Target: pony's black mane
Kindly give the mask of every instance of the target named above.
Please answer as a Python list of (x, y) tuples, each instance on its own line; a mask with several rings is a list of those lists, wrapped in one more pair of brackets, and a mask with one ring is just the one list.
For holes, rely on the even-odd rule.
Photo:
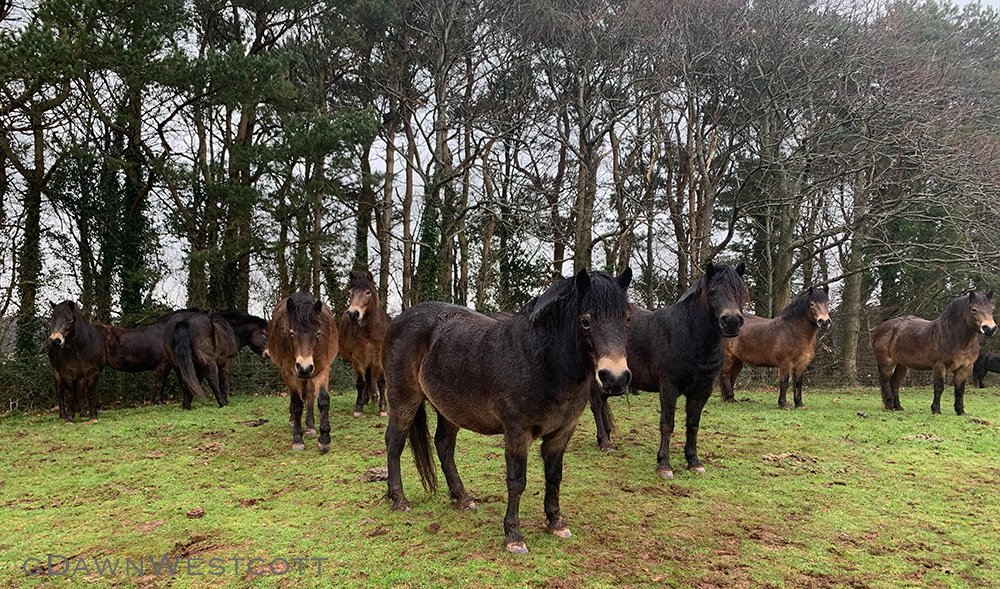
[(735, 267), (725, 264), (716, 264), (711, 278), (711, 282), (706, 284), (707, 273), (703, 275), (688, 288), (678, 300), (678, 304), (684, 302), (695, 296), (700, 296), (702, 305), (708, 307), (708, 290), (712, 287), (718, 287), (734, 293), (741, 306), (747, 305), (750, 299), (748, 290), (745, 283)]
[(306, 293), (295, 293), (288, 298), (292, 305), (289, 314), (289, 324), (298, 329), (309, 330), (317, 328), (319, 324), (319, 313), (316, 313), (314, 307), (316, 303), (316, 299), (311, 295)]
[[(615, 277), (603, 271), (589, 271), (590, 286), (585, 292), (576, 309), (591, 309), (600, 314), (620, 314), (629, 311), (629, 304)], [(575, 277), (564, 277), (550, 287), (546, 292), (529, 300), (522, 308), (519, 314), (527, 315), (534, 321), (558, 309), (565, 310), (567, 305), (559, 303), (574, 299), (573, 295), (576, 288)]]
[[(974, 304), (989, 304), (988, 299), (981, 292), (974, 290), (965, 291), (965, 292), (951, 302), (942, 314), (942, 316), (948, 323), (964, 323), (967, 317), (970, 306)], [(975, 300), (970, 300), (970, 293)]]
[(211, 314), (213, 318), (221, 319), (227, 323), (252, 324), (258, 328), (266, 328), (268, 324), (267, 320), (250, 314), (244, 311), (237, 309), (232, 308), (216, 311)]
[(376, 291), (376, 285), (373, 280), (369, 278), (367, 271), (356, 270), (352, 270), (349, 275), (348, 280), (348, 290), (365, 288), (370, 289), (374, 292)]
[(822, 303), (829, 301), (828, 295), (823, 289), (819, 288), (811, 287), (791, 301), (778, 315), (779, 318), (788, 319), (794, 319), (804, 317), (808, 310), (811, 302)]

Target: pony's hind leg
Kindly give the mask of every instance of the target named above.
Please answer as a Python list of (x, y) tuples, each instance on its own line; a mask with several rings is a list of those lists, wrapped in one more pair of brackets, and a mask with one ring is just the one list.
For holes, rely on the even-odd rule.
[(81, 395), (86, 394), (88, 401), (88, 408), (89, 418), (93, 420), (97, 419), (100, 406), (97, 389), (97, 385), (100, 373), (95, 371), (95, 373), (87, 377), (81, 391)]
[(477, 508), (474, 500), (467, 492), (457, 470), (454, 457), (457, 435), (460, 428), (438, 412), (438, 419), (435, 434), (435, 444), (443, 473), (444, 473), (451, 497), (455, 501), (458, 508), (471, 510)]
[(530, 433), (518, 429), (505, 431), (505, 456), (507, 480), (508, 500), (504, 521), (505, 539), (505, 545), (508, 551), (518, 554), (526, 554), (528, 550), (520, 529), (519, 512), (519, 505), (521, 496), (526, 486), (527, 453), (532, 439)]
[(302, 427), (303, 399), (299, 390), (290, 390), (290, 420), (292, 431), (292, 449), (296, 451), (300, 451), (304, 450), (303, 433)]
[(206, 380), (213, 393), (219, 407), (221, 408), (226, 406), (228, 402), (220, 385), (218, 367), (214, 362), (210, 362), (205, 366)]
[(571, 533), (561, 515), (559, 500), (563, 466), (563, 456), (574, 429), (573, 427), (557, 431), (544, 437), (541, 446), (541, 454), (544, 464), (545, 486), (544, 506), (549, 532), (561, 538), (567, 539), (571, 537)]
[(780, 409), (787, 409), (789, 408), (786, 395), (790, 379), (790, 374), (788, 369), (784, 367), (779, 367), (779, 388), (778, 405)]
[(153, 398), (153, 404), (164, 404), (164, 390), (166, 382), (171, 370), (170, 362), (164, 361), (155, 368), (155, 380)]
[(379, 397), (379, 409), (381, 417), (385, 417), (388, 415), (387, 408), (387, 402), (386, 387), (384, 375), (380, 372), (377, 381), (377, 386)]
[(804, 409), (805, 407), (802, 395), (802, 390), (805, 368), (793, 368), (792, 372), (794, 391), (793, 393), (794, 405), (796, 409)]
[(743, 367), (743, 361), (733, 356), (725, 356), (723, 362), (723, 366), (719, 376), (720, 392), (720, 396), (724, 402), (736, 402), (734, 390), (737, 378)]

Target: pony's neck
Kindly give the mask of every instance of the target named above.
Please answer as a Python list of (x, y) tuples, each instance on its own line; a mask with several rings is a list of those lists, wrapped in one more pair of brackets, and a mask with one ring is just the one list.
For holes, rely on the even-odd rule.
[(579, 351), (575, 329), (566, 329), (567, 322), (572, 327), (573, 322), (567, 319), (565, 313), (556, 328), (529, 322), (535, 340), (534, 344), (542, 350), (543, 364), (546, 374), (552, 376), (548, 383), (551, 388), (557, 392), (565, 391), (572, 383), (581, 381), (587, 377), (587, 369)]

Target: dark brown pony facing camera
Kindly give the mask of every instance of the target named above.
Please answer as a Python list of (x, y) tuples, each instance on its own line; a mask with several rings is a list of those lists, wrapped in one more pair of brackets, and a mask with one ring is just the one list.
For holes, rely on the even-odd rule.
[(351, 366), (356, 376), (357, 398), (353, 415), (360, 418), (365, 404), (377, 398), (381, 417), (387, 415), (385, 384), (381, 355), (383, 344), (390, 320), (389, 316), (382, 308), (377, 286), (370, 271), (351, 271), (348, 282), (349, 306), (341, 318), (339, 325), (339, 354)]
[(50, 303), (52, 310), (47, 350), (49, 361), (53, 369), (56, 396), (61, 418), (67, 422), (73, 422), (76, 415), (83, 417), (85, 413), (91, 419), (98, 418), (99, 402), (96, 387), (100, 374), (107, 361), (105, 344), (100, 332), (84, 318), (78, 305), (73, 301), (67, 300), (58, 304)]
[(331, 365), (338, 352), (338, 332), (335, 318), (329, 308), (310, 294), (300, 292), (280, 300), (273, 311), (268, 330), (268, 351), (272, 360), (278, 367), (289, 390), (290, 408), (290, 423), (292, 430), (292, 450), (304, 450), (302, 418), (304, 406), (309, 408), (306, 421), (307, 433), (315, 435), (312, 407), (315, 400), (320, 412), (319, 452), (324, 453), (329, 451), (330, 439), (329, 408), (329, 376)]
[(764, 318), (749, 314), (744, 315), (744, 324), (738, 337), (725, 339), (724, 360), (719, 379), (722, 401), (735, 402), (733, 390), (737, 377), (745, 364), (761, 367), (777, 367), (779, 372), (779, 387), (778, 406), (783, 409), (788, 409), (786, 394), (790, 380), (792, 385), (795, 408), (804, 408), (802, 397), (803, 375), (814, 357), (818, 330), (830, 328), (828, 287), (820, 288), (811, 287), (792, 301), (773, 319)]
[(932, 413), (941, 414), (940, 403), (946, 374), (952, 373), (954, 381), (954, 407), (957, 415), (964, 415), (964, 395), (966, 383), (979, 353), (979, 334), (991, 337), (998, 331), (993, 317), (994, 305), (991, 301), (992, 291), (987, 294), (971, 290), (952, 301), (941, 315), (932, 321), (913, 316), (904, 316), (886, 320), (872, 332), (872, 346), (877, 364), (884, 409), (901, 411), (899, 388), (910, 370), (932, 370), (934, 397), (931, 407)]
[(506, 548), (513, 553), (527, 553), (519, 521), (519, 501), (525, 488), (527, 456), (532, 441), (540, 437), (545, 476), (544, 508), (550, 532), (565, 539), (571, 536), (560, 512), (559, 497), (564, 452), (587, 401), (593, 380), (615, 393), (627, 387), (631, 375), (626, 360), (626, 337), (629, 309), (625, 291), (631, 279), (630, 269), (617, 279), (605, 273), (582, 271), (574, 277), (562, 279), (512, 317), (498, 320), (461, 306), (434, 302), (419, 304), (403, 312), (390, 325), (383, 353), (391, 411), (386, 436), (389, 496), (394, 510), (407, 511), (410, 507), (402, 488), (400, 458), (408, 435), (418, 471), (425, 488), (432, 491), (437, 486), (428, 432), (425, 400), (429, 402), (438, 415), (434, 441), (451, 497), (460, 509), (476, 507), (460, 479), (454, 459), (456, 436), (461, 427), (483, 434), (504, 436), (508, 500), (504, 526)]
[[(664, 478), (673, 478), (674, 472), (669, 459), (669, 442), (674, 430), (677, 398), (682, 394), (686, 399), (686, 440), (684, 452), (688, 467), (691, 471), (704, 472), (704, 467), (697, 453), (697, 438), (702, 412), (721, 369), (723, 358), (723, 339), (739, 335), (743, 324), (742, 309), (749, 303), (749, 293), (742, 278), (745, 269), (742, 263), (737, 267), (709, 262), (703, 275), (674, 304), (654, 312), (635, 309), (628, 337), (628, 361), (634, 387), (639, 390), (658, 391), (660, 396), (660, 444), (657, 456), (657, 472)], [(610, 447), (612, 432), (605, 431), (614, 424), (606, 396), (592, 395), (591, 399), (598, 429), (598, 445), (603, 448)]]

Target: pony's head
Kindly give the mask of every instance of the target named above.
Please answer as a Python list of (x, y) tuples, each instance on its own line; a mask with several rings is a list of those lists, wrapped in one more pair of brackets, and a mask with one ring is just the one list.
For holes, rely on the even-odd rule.
[(822, 289), (810, 286), (808, 290), (802, 297), (808, 305), (806, 315), (810, 323), (822, 329), (828, 329), (832, 323), (829, 312), (829, 287), (825, 285)]
[(581, 358), (591, 366), (596, 380), (607, 394), (620, 395), (630, 382), (631, 374), (627, 364), (626, 351), (628, 324), (631, 318), (631, 310), (627, 300), (626, 290), (632, 279), (632, 269), (628, 268), (617, 278), (603, 272), (589, 272), (582, 270), (574, 277), (561, 280), (524, 308), (533, 322), (545, 321), (547, 317), (568, 317), (574, 324), (577, 346)]
[(967, 293), (966, 297), (959, 297), (964, 303), (967, 299), (968, 312), (966, 315), (968, 321), (975, 331), (980, 332), (987, 337), (991, 337), (995, 335), (997, 331), (997, 326), (993, 318), (994, 304), (990, 301), (994, 292), (990, 291), (984, 295), (979, 291), (972, 290)]
[(379, 304), (377, 290), (372, 273), (366, 270), (364, 271), (352, 270), (349, 276), (348, 285), (349, 305), (346, 314), (351, 324), (359, 325), (365, 316), (371, 311), (372, 307)]
[(745, 272), (745, 267), (742, 262), (736, 267), (708, 262), (705, 269), (705, 274), (700, 281), (700, 292), (702, 304), (709, 309), (712, 315), (717, 321), (720, 330), (724, 337), (734, 337), (738, 336), (744, 322), (743, 310), (749, 302), (749, 292), (745, 283), (742, 278)]
[(80, 314), (79, 308), (75, 302), (71, 300), (66, 300), (57, 304), (50, 301), (50, 305), (52, 309), (50, 325), (50, 330), (48, 338), (49, 344), (56, 348), (62, 348), (65, 344), (66, 340), (70, 338), (74, 331), (76, 322)]
[[(313, 356), (321, 338), (327, 337), (325, 322), (323, 302), (305, 293), (298, 293), (287, 298), (287, 333), (280, 336), (289, 338), (293, 350), (295, 354), (295, 371), (298, 378), (307, 379), (312, 377), (316, 371), (316, 367)], [(271, 334), (273, 338), (278, 334)]]

